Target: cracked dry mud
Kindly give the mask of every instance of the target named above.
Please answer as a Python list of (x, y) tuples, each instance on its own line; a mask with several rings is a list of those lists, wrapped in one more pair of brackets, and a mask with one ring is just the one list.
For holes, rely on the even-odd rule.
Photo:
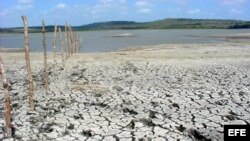
[[(236, 123), (239, 124), (250, 124), (250, 61), (242, 59), (237, 61), (210, 61), (206, 60), (174, 63), (170, 61), (157, 61), (153, 60), (143, 61), (137, 61), (125, 60), (112, 62), (112, 61), (102, 61), (93, 63), (89, 62), (73, 61), (67, 63), (67, 69), (59, 69), (57, 72), (59, 79), (57, 80), (53, 78), (53, 73), (50, 73), (50, 89), (46, 95), (43, 89), (42, 74), (40, 67), (34, 68), (34, 79), (36, 83), (35, 102), (35, 106), (36, 112), (28, 112), (27, 97), (27, 88), (25, 87), (28, 83), (23, 74), (26, 71), (23, 63), (16, 64), (16, 69), (9, 68), (8, 73), (11, 85), (10, 93), (12, 97), (13, 119), (14, 139), (27, 141), (30, 140), (55, 140), (62, 141), (85, 140), (89, 141), (96, 140), (116, 141), (143, 140), (153, 140), (157, 141), (166, 140), (223, 140), (223, 125)], [(3, 115), (1, 114), (0, 126), (4, 125)], [(0, 136), (2, 137), (3, 131), (1, 131)]]

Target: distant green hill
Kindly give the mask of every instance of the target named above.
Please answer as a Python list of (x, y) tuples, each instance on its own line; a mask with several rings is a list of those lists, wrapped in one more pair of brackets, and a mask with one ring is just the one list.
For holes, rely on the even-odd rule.
[(155, 29), (155, 28), (159, 29), (178, 28), (200, 29), (223, 29), (242, 28), (250, 28), (250, 21), (231, 20), (205, 19), (163, 19), (165, 20), (160, 20), (152, 22), (146, 23), (145, 26), (149, 28)]
[[(100, 30), (127, 29), (235, 29), (246, 28), (250, 28), (250, 21), (233, 20), (213, 19), (188, 19), (180, 18), (176, 19), (172, 18), (168, 18), (168, 19), (159, 20), (150, 22), (144, 22), (122, 21), (117, 21), (101, 22), (80, 26), (76, 26), (72, 27), (74, 31), (93, 30)], [(10, 33), (14, 32), (15, 33), (22, 32), (22, 27), (19, 27), (15, 28), (0, 28), (0, 33), (6, 33), (6, 32)], [(29, 30), (31, 32), (41, 32), (41, 26), (38, 26), (34, 27), (30, 27)], [(47, 32), (51, 32), (55, 29), (54, 28), (51, 24), (50, 26), (46, 26), (46, 30)], [(64, 27), (65, 26), (59, 26), (63, 31)]]

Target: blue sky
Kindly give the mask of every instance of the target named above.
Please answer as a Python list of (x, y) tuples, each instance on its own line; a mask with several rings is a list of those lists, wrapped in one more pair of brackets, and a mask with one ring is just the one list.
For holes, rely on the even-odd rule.
[(42, 18), (45, 20), (47, 25), (60, 24), (64, 24), (67, 20), (72, 25), (81, 25), (95, 22), (120, 20), (144, 22), (145, 21), (150, 21), (167, 18), (188, 18), (231, 19), (250, 20), (250, 0), (0, 0), (0, 27), (13, 27), (22, 26), (21, 15), (26, 15), (29, 22), (29, 26), (36, 26), (41, 25)]

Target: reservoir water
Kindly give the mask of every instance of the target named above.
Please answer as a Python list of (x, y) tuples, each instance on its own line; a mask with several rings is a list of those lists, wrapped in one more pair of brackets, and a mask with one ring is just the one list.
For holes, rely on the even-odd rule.
[[(81, 52), (104, 52), (120, 50), (121, 49), (142, 46), (154, 45), (165, 44), (195, 44), (227, 42), (226, 38), (214, 38), (208, 36), (224, 35), (239, 34), (246, 33), (250, 33), (250, 29), (231, 30), (225, 29), (184, 29), (170, 30), (113, 30), (91, 31), (87, 31), (75, 32), (79, 35), (83, 42)], [(23, 34), (0, 34), (0, 48), (23, 48)], [(39, 52), (43, 51), (42, 44), (42, 33), (29, 33), (30, 41), (30, 47), (33, 52)], [(52, 45), (53, 33), (46, 33), (46, 42), (48, 51), (51, 51)], [(130, 37), (113, 37), (116, 35), (122, 35), (125, 34), (134, 35)], [(57, 38), (57, 48), (59, 51), (59, 42)], [(64, 38), (64, 34), (63, 32), (63, 40)]]

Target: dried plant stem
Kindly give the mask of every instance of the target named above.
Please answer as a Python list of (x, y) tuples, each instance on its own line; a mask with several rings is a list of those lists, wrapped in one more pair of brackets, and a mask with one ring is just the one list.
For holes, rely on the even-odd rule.
[(31, 68), (29, 56), (29, 42), (28, 29), (28, 25), (26, 16), (22, 16), (23, 23), (24, 27), (24, 43), (25, 57), (27, 70), (29, 85), (29, 100), (30, 110), (33, 111), (34, 111), (34, 104), (33, 93), (34, 89), (33, 80)]
[(65, 64), (64, 55), (64, 50), (62, 37), (61, 30), (61, 28), (58, 28), (59, 32), (60, 45), (61, 51), (61, 58), (63, 66), (63, 68), (65, 68)]
[(48, 87), (48, 74), (47, 59), (47, 54), (46, 43), (45, 28), (45, 23), (46, 22), (42, 21), (42, 29), (43, 39), (43, 43), (44, 57), (44, 79), (45, 89), (47, 93)]
[(10, 101), (10, 97), (8, 89), (9, 89), (9, 84), (7, 80), (7, 78), (5, 74), (5, 71), (2, 59), (1, 58), (0, 56), (0, 75), (2, 76), (3, 84), (4, 91), (5, 97), (5, 120), (6, 124), (5, 128), (6, 130), (6, 134), (7, 138), (11, 138), (12, 136), (11, 121), (11, 110)]

